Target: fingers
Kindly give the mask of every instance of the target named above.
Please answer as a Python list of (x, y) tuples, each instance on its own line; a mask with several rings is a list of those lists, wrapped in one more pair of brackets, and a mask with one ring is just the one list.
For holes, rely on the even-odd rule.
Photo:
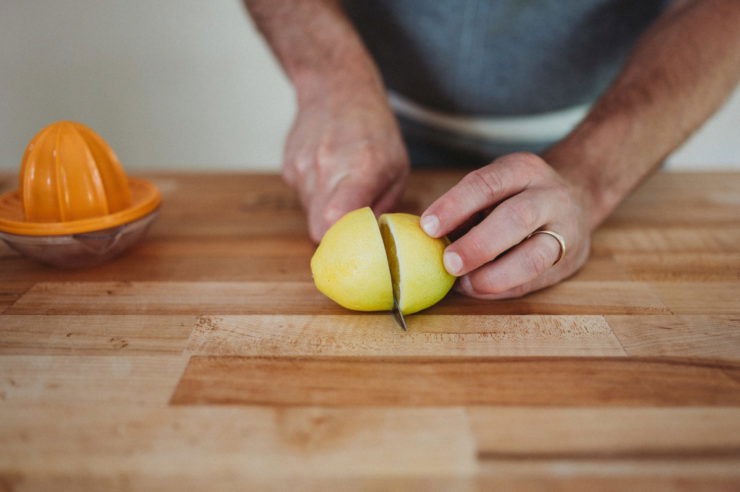
[(283, 175), (286, 182), (298, 191), (307, 214), (310, 236), (317, 242), (333, 223), (349, 211), (370, 205), (377, 211), (383, 211), (391, 207), (401, 194), (409, 163), (397, 123), (382, 92), (368, 89), (362, 87), (348, 95), (342, 91), (329, 94), (299, 108), (284, 148)]
[(405, 189), (406, 178), (407, 172), (404, 175), (392, 183), (391, 187), (380, 196), (372, 206), (373, 212), (378, 215), (391, 211), (395, 205), (399, 202)]
[(298, 161), (290, 161), (284, 164), (282, 170), (282, 176), (284, 180), (289, 186), (297, 191), (302, 204), (307, 208), (316, 187), (316, 174), (312, 171), (304, 171), (301, 167), (306, 168), (306, 164), (295, 163)]
[(460, 288), (465, 294), (478, 297), (495, 298), (499, 295), (510, 296), (516, 293), (515, 289), (525, 286), (538, 279), (548, 281), (544, 274), (557, 274), (557, 268), (553, 268), (553, 264), (558, 260), (560, 253), (560, 245), (556, 239), (548, 235), (538, 234), (526, 240), (497, 260), (478, 269), (463, 277), (460, 282)]
[(297, 163), (298, 156), (301, 155), (299, 142), (302, 141), (295, 136), (298, 130), (295, 121), (287, 138), (286, 138), (283, 150), (283, 161), (282, 172), (281, 172), (283, 179), (291, 188), (298, 189), (300, 175)]
[[(448, 272), (459, 277), (458, 290), (474, 297), (493, 299), (517, 297), (559, 281), (575, 272), (587, 260), (589, 243), (588, 207), (580, 192), (538, 156), (526, 153), (519, 153), (505, 156), (480, 169), (469, 174), (432, 204), (422, 215), (421, 226), (432, 237), (454, 234), (460, 236), (445, 250), (443, 261)], [(561, 235), (572, 250), (554, 267), (560, 255), (560, 242), (553, 236), (541, 234), (528, 236), (545, 225)], [(477, 222), (482, 214), (484, 219), (466, 232), (461, 226)]]
[(504, 252), (518, 244), (550, 218), (550, 201), (541, 192), (525, 191), (505, 201), (495, 208), (481, 223), (474, 227), (466, 234), (446, 248), (443, 259), (446, 268), (451, 275), (461, 276), (489, 262)]
[[(339, 150), (333, 149), (331, 153), (310, 151), (299, 152), (288, 161), (284, 167), (286, 178), (298, 191), (307, 214), (310, 237), (318, 243), (324, 234), (337, 220), (350, 211), (371, 205), (376, 213), (389, 210), (402, 194), (409, 168), (402, 146), (396, 155), (390, 155), (365, 141)], [(319, 150), (329, 148), (323, 145)]]
[(403, 188), (403, 181), (399, 179), (386, 193), (388, 183), (381, 176), (375, 175), (366, 176), (360, 173), (355, 174), (346, 174), (338, 179), (335, 178), (335, 183), (328, 183), (332, 186), (328, 194), (315, 193), (310, 198), (308, 219), (309, 223), (309, 233), (313, 240), (318, 242), (323, 236), (327, 229), (345, 214), (355, 209), (371, 205), (376, 202), (383, 206), (391, 206), (393, 201), (399, 196)]
[(493, 205), (520, 192), (529, 186), (547, 166), (538, 156), (526, 153), (518, 153), (501, 157), (487, 166), (470, 173), (432, 204), (422, 215), (421, 224), (427, 234), (433, 237), (440, 237), (449, 233), (465, 222), (470, 216), (483, 209)]

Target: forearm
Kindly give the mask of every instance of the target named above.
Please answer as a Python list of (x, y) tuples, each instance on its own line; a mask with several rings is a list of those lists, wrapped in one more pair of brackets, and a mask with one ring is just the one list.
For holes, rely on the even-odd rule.
[(583, 192), (592, 212), (590, 219), (592, 228), (602, 222), (627, 194), (719, 107), (737, 83), (740, 73), (740, 5), (737, 0), (705, 0), (690, 3), (665, 14), (642, 37), (622, 72), (610, 89), (597, 102), (582, 123), (562, 141), (546, 151), (544, 157), (561, 174)]
[(383, 91), (382, 82), (376, 67), (361, 40), (336, 0), (244, 0), (246, 5), (258, 28), (266, 39), (296, 89), (299, 106), (305, 101), (331, 93), (355, 90)]

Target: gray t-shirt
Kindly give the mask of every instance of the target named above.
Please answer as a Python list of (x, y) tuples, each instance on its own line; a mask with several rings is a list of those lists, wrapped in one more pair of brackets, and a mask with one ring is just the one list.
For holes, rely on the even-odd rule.
[(605, 89), (615, 76), (638, 37), (667, 6), (669, 0), (344, 0), (344, 6), (379, 66), (388, 87), (414, 102), (429, 108), (453, 114), (506, 116), (542, 113), (591, 102)]

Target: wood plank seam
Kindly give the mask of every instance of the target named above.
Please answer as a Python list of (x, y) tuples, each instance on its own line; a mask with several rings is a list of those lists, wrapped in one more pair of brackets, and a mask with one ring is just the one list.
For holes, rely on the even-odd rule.
[(174, 381), (167, 400), (167, 406), (171, 406), (173, 399), (178, 388), (187, 370), (190, 365), (191, 360), (191, 356), (187, 355), (183, 349), (181, 356), (187, 360), (182, 366), (180, 372), (177, 377), (172, 380)]
[(0, 314), (4, 314), (5, 312), (9, 310), (28, 292), (34, 287), (35, 287), (36, 283), (33, 283), (21, 288), (18, 292), (0, 292), (0, 296), (7, 295), (14, 296), (15, 298), (13, 301), (6, 305), (0, 307)]
[(589, 356), (585, 357), (551, 356), (457, 356), (453, 358), (434, 356), (403, 356), (383, 355), (379, 356), (329, 355), (292, 356), (274, 355), (261, 355), (257, 356), (196, 356), (203, 359), (246, 359), (255, 360), (291, 362), (336, 361), (344, 363), (381, 363), (406, 364), (431, 363), (450, 365), (458, 363), (481, 362), (513, 362), (536, 361), (566, 361), (597, 362), (601, 361), (627, 364), (631, 363), (654, 362), (666, 365), (687, 366), (717, 369), (740, 370), (740, 361), (703, 358), (659, 356), (653, 357), (624, 357), (620, 356), (612, 357), (599, 357)]
[(719, 458), (726, 459), (740, 459), (740, 447), (726, 448), (721, 447), (713, 448), (709, 447), (698, 450), (690, 450), (678, 449), (669, 451), (661, 450), (640, 449), (615, 451), (601, 450), (592, 450), (581, 452), (545, 452), (531, 451), (519, 453), (513, 452), (479, 451), (477, 456), (480, 461), (555, 461), (559, 460), (588, 461), (639, 460), (663, 461), (662, 460), (682, 461), (711, 460)]
[(394, 405), (399, 406), (502, 405), (567, 406), (571, 407), (595, 405), (628, 406), (664, 406), (679, 405), (740, 406), (740, 384), (737, 377), (728, 377), (727, 373), (740, 373), (740, 362), (668, 357), (461, 357), (457, 358), (423, 357), (285, 357), (193, 356), (170, 401), (174, 405), (220, 404), (225, 405), (252, 404), (279, 406), (309, 405), (342, 406)]
[[(412, 318), (409, 333), (399, 333), (387, 314), (362, 314), (344, 310), (315, 291), (307, 262), (315, 246), (305, 235), (305, 217), (278, 175), (165, 175), (157, 181), (168, 205), (143, 244), (115, 262), (79, 272), (42, 267), (0, 248), (0, 400), (0, 490), (211, 489), (276, 488), (332, 488), (476, 490), (740, 490), (740, 223), (737, 219), (740, 173), (687, 175), (658, 173), (635, 192), (592, 237), (592, 256), (580, 272), (567, 281), (521, 299), (491, 303), (452, 294), (436, 306)], [(415, 213), (459, 179), (462, 173), (413, 173), (405, 206)], [(190, 198), (197, 189), (204, 200)]]
[(628, 356), (681, 356), (736, 360), (740, 359), (740, 317), (736, 315), (681, 315), (668, 316), (660, 315), (617, 316), (606, 316), (605, 319), (615, 336), (624, 347)]
[(33, 356), (38, 355), (67, 355), (84, 356), (107, 355), (182, 355), (195, 323), (195, 316), (147, 315), (50, 315), (0, 314), (0, 354)]
[(662, 296), (659, 295), (650, 283), (646, 282), (640, 282), (644, 287), (648, 291), (660, 301), (663, 305), (670, 315), (676, 315), (675, 311), (671, 307), (671, 306), (666, 303)]
[(606, 316), (602, 316), (602, 319), (603, 317), (605, 323), (610, 327), (612, 333), (619, 344), (621, 348), (625, 355), (625, 356), (629, 356), (630, 355), (626, 348), (623, 342), (618, 335), (618, 334), (608, 322), (608, 320)]
[(190, 354), (221, 356), (232, 355), (255, 356), (264, 355), (287, 356), (376, 356), (380, 355), (399, 356), (541, 356), (545, 355), (582, 356), (627, 356), (603, 316), (523, 315), (491, 315), (475, 316), (419, 314), (409, 321), (410, 330), (405, 333), (400, 332), (387, 314), (369, 314), (356, 317), (337, 315), (231, 315), (199, 317), (188, 341), (187, 350)]
[(649, 287), (666, 307), (675, 314), (740, 314), (740, 304), (738, 296), (740, 289), (740, 282), (715, 281), (709, 282), (662, 282), (655, 281), (647, 283)]

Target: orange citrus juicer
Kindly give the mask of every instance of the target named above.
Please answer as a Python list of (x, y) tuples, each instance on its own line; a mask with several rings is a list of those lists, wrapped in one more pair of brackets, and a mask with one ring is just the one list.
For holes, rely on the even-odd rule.
[(143, 236), (156, 215), (161, 199), (160, 193), (154, 185), (144, 180), (127, 177), (113, 151), (101, 137), (87, 126), (72, 121), (61, 121), (45, 127), (29, 143), (22, 159), (19, 189), (0, 196), (0, 235), (11, 247), (32, 258), (61, 267), (74, 267), (99, 263), (116, 256)]

